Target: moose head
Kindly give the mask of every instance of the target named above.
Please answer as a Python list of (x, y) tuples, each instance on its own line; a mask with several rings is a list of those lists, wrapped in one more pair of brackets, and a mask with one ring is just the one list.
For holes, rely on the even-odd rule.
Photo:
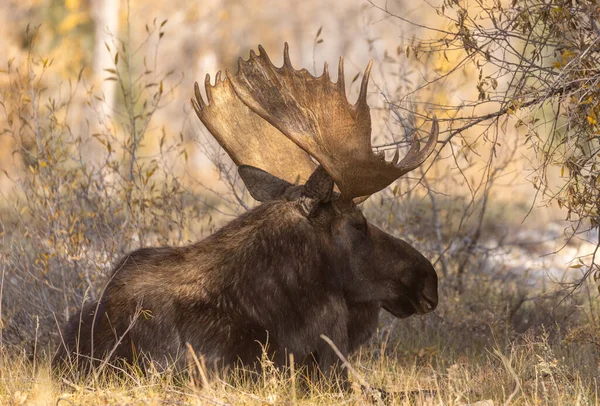
[[(321, 77), (314, 77), (306, 70), (295, 70), (290, 61), (287, 42), (284, 48), (284, 62), (281, 69), (273, 65), (264, 49), (260, 45), (258, 55), (252, 50), (248, 60), (239, 59), (238, 73), (234, 75), (227, 71), (224, 78), (219, 71), (212, 86), (209, 74), (204, 81), (208, 104), (204, 102), (197, 82), (192, 105), (201, 121), (238, 166), (240, 175), (252, 196), (259, 202), (281, 200), (297, 202), (311, 224), (329, 237), (345, 268), (344, 280), (348, 299), (351, 303), (376, 302), (398, 318), (430, 312), (437, 307), (437, 276), (430, 262), (409, 244), (386, 233), (366, 221), (357, 204), (421, 165), (435, 149), (439, 127), (435, 118), (424, 150), (420, 148), (420, 142), (416, 135), (408, 153), (400, 161), (398, 149), (391, 161), (386, 161), (384, 153), (374, 153), (371, 146), (371, 124), (367, 93), (372, 61), (368, 65), (363, 76), (358, 99), (354, 105), (348, 102), (345, 89), (343, 57), (339, 61), (337, 83), (332, 83), (326, 62)], [(293, 186), (308, 179), (314, 173), (305, 186)], [(334, 182), (340, 193), (332, 192)]]

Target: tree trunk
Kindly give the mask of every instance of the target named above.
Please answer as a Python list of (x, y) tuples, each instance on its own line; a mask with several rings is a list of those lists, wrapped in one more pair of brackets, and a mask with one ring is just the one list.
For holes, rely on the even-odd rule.
[(100, 106), (105, 118), (110, 115), (110, 106), (114, 105), (116, 86), (116, 81), (109, 81), (103, 80), (104, 76), (104, 69), (110, 68), (114, 68), (114, 61), (105, 44), (109, 45), (114, 54), (113, 38), (118, 37), (120, 0), (94, 0), (92, 3), (92, 18), (95, 24), (95, 33), (93, 57), (93, 72), (100, 85), (100, 88), (104, 96), (105, 102)]

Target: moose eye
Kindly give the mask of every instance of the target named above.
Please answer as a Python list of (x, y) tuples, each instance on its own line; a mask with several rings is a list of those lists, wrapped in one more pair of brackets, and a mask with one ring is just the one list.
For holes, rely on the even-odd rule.
[(367, 228), (366, 221), (353, 221), (352, 223), (351, 221), (351, 226), (356, 230), (362, 232), (366, 232)]

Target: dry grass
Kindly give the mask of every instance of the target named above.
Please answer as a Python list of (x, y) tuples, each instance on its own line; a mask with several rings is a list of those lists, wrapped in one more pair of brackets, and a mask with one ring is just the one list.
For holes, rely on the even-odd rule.
[[(1, 363), (0, 404), (14, 405), (27, 404), (107, 404), (150, 405), (157, 404), (224, 405), (261, 405), (298, 404), (315, 405), (378, 404), (366, 391), (360, 389), (358, 382), (387, 391), (387, 397), (380, 404), (415, 405), (466, 405), (490, 399), (494, 405), (510, 404), (523, 405), (598, 405), (598, 369), (600, 357), (599, 335), (585, 326), (592, 326), (592, 320), (585, 319), (588, 310), (595, 311), (582, 297), (572, 296), (570, 301), (579, 301), (578, 312), (570, 312), (574, 302), (563, 301), (560, 305), (551, 295), (527, 302), (512, 316), (507, 311), (510, 297), (516, 293), (509, 288), (499, 294), (492, 293), (501, 283), (482, 280), (469, 280), (466, 293), (459, 295), (443, 288), (441, 305), (435, 314), (401, 320), (395, 319), (386, 313), (382, 315), (381, 328), (370, 344), (352, 356), (348, 363), (354, 368), (352, 391), (343, 394), (321, 387), (304, 387), (301, 370), (276, 370), (267, 358), (262, 360), (264, 374), (257, 378), (248, 372), (237, 370), (232, 373), (207, 376), (201, 362), (190, 359), (191, 374), (182, 381), (165, 374), (151, 373), (145, 376), (133, 368), (124, 375), (108, 374), (96, 380), (69, 381), (55, 377), (49, 371), (49, 355), (53, 347), (41, 349), (35, 358), (23, 351), (3, 354)], [(552, 309), (556, 319), (554, 324), (530, 316)], [(531, 321), (525, 332), (518, 333), (514, 326), (520, 326), (525, 317)], [(566, 322), (561, 316), (565, 312), (571, 313)]]
[[(125, 85), (119, 110), (132, 112), (113, 116), (114, 122), (93, 123), (88, 110), (88, 127), (83, 127), (72, 113), (86, 110), (78, 100), (97, 100), (97, 96), (80, 80), (67, 88), (65, 97), (53, 97), (41, 79), (49, 74), (47, 61), (32, 56), (26, 67), (8, 67), (0, 94), (3, 133), (14, 150), (15, 169), (7, 179), (13, 189), (0, 197), (0, 270), (2, 277), (0, 296), (0, 405), (170, 404), (217, 405), (323, 404), (378, 404), (355, 385), (351, 392), (340, 394), (322, 387), (302, 388), (300, 371), (275, 369), (263, 359), (264, 374), (257, 380), (240, 370), (231, 375), (210, 377), (202, 388), (190, 381), (175, 383), (166, 374), (141, 375), (133, 369), (127, 377), (112, 375), (95, 382), (58, 380), (49, 372), (49, 361), (59, 341), (57, 323), (64, 323), (88, 295), (94, 298), (102, 287), (111, 266), (124, 252), (141, 246), (184, 245), (215, 229), (214, 216), (223, 216), (225, 200), (229, 214), (241, 211), (239, 203), (248, 199), (219, 155), (213, 157), (225, 185), (217, 195), (189, 178), (187, 142), (182, 135), (173, 136), (152, 123), (152, 116), (171, 91), (155, 85), (165, 76), (159, 72), (141, 75), (133, 94), (127, 94)], [(387, 392), (386, 404), (462, 405), (490, 399), (496, 404), (541, 405), (597, 405), (600, 350), (599, 310), (594, 286), (586, 286), (567, 298), (549, 289), (532, 286), (525, 276), (489, 260), (484, 238), (497, 236), (500, 226), (505, 227), (501, 206), (487, 201), (491, 183), (470, 202), (429, 193), (429, 203), (418, 193), (397, 195), (397, 190), (381, 193), (381, 205), (373, 204), (367, 217), (390, 230), (419, 229), (417, 236), (401, 232), (430, 258), (438, 258), (441, 279), (440, 306), (434, 314), (398, 321), (384, 314), (378, 334), (371, 343), (348, 361), (355, 371), (351, 378)], [(115, 66), (119, 83), (136, 73), (123, 54)], [(436, 182), (445, 184), (456, 173), (444, 172)], [(412, 190), (415, 180), (404, 180), (403, 190)], [(200, 370), (190, 375), (201, 382)], [(152, 150), (149, 139), (160, 142)]]
[[(470, 348), (464, 348), (464, 343), (448, 342), (449, 338), (463, 340), (463, 334), (437, 334), (435, 330), (442, 326), (423, 320), (413, 320), (397, 324), (387, 345), (376, 342), (353, 357), (349, 362), (371, 387), (385, 389), (388, 394), (385, 404), (412, 405), (462, 405), (484, 400), (493, 400), (495, 404), (552, 405), (599, 405), (597, 386), (597, 354), (591, 357), (594, 349), (561, 342), (552, 343), (547, 334), (536, 335), (529, 333), (516, 336), (508, 344), (479, 347), (475, 339)], [(263, 361), (265, 374), (258, 379), (250, 379), (249, 374), (239, 371), (231, 375), (209, 378), (208, 384), (202, 388), (190, 382), (174, 383), (166, 375), (154, 374), (143, 376), (132, 373), (131, 377), (108, 376), (97, 382), (78, 382), (60, 381), (50, 374), (46, 355), (35, 366), (24, 353), (4, 355), (2, 362), (2, 378), (0, 382), (0, 403), (8, 405), (36, 404), (179, 404), (202, 405), (208, 404), (253, 405), (298, 404), (316, 405), (351, 404), (377, 404), (354, 384), (352, 392), (342, 394), (315, 387), (303, 390), (300, 384), (302, 378), (297, 371), (282, 371), (272, 368), (267, 359)]]

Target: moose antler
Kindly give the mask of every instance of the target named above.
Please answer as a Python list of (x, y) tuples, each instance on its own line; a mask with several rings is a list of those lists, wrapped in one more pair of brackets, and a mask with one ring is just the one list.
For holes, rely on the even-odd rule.
[(216, 74), (214, 86), (210, 82), (210, 75), (206, 74), (205, 85), (207, 104), (203, 100), (198, 84), (195, 83), (195, 99), (191, 100), (196, 114), (221, 146), (238, 166), (243, 164), (255, 166), (291, 183), (299, 182), (304, 183), (310, 176), (317, 165), (311, 160), (310, 156), (292, 142), (279, 131), (255, 113), (240, 100), (234, 91), (229, 80), (225, 78), (221, 81), (221, 71)]
[[(259, 55), (251, 51), (249, 61), (239, 60), (238, 74), (234, 75), (226, 71), (227, 78), (221, 86), (218, 79), (213, 91), (213, 100), (217, 89), (223, 100), (217, 101), (212, 113), (202, 105), (202, 99), (197, 91), (198, 106), (194, 106), (199, 117), (221, 144), (221, 139), (227, 139), (225, 149), (233, 149), (233, 161), (245, 163), (238, 157), (250, 155), (251, 151), (243, 151), (247, 140), (254, 138), (262, 142), (266, 140), (277, 145), (259, 148), (261, 155), (260, 161), (269, 161), (280, 159), (274, 152), (298, 156), (298, 148), (283, 147), (283, 139), (289, 139), (305, 152), (305, 159), (292, 158), (290, 167), (278, 168), (280, 174), (300, 165), (303, 172), (311, 166), (306, 164), (309, 155), (315, 158), (333, 178), (341, 192), (341, 199), (346, 200), (372, 194), (384, 188), (403, 175), (421, 165), (433, 151), (437, 141), (438, 127), (435, 118), (425, 148), (421, 151), (419, 139), (415, 138), (407, 155), (400, 162), (398, 150), (391, 162), (386, 161), (383, 153), (374, 153), (371, 146), (371, 125), (369, 108), (366, 101), (368, 83), (372, 62), (368, 65), (363, 78), (357, 102), (353, 106), (346, 99), (343, 66), (343, 58), (340, 58), (338, 80), (335, 84), (331, 82), (326, 63), (321, 77), (314, 77), (304, 69), (297, 71), (292, 67), (289, 56), (289, 49), (286, 42), (284, 49), (284, 65), (279, 69), (272, 64), (263, 48), (259, 45)], [(266, 166), (254, 165), (271, 172), (273, 165)], [(245, 133), (249, 134), (248, 138), (239, 137)], [(232, 89), (240, 99), (235, 100)], [(260, 122), (259, 115), (265, 123)], [(263, 148), (269, 155), (263, 153)], [(289, 174), (284, 179), (290, 179)]]
[(391, 163), (386, 161), (383, 153), (374, 153), (371, 147), (371, 126), (369, 108), (367, 102), (367, 89), (372, 62), (366, 68), (356, 104), (350, 105), (346, 98), (342, 57), (340, 59), (337, 85), (331, 82), (326, 64), (322, 76), (316, 78), (305, 70), (296, 71), (290, 63), (288, 45), (284, 44), (284, 65), (279, 69), (272, 64), (263, 48), (259, 47), (258, 57), (252, 50), (248, 61), (240, 60), (238, 73), (234, 76), (227, 71), (227, 76), (240, 99), (252, 110), (280, 131), (318, 161), (333, 178), (342, 194), (342, 200), (372, 194), (386, 187), (398, 178), (422, 164), (433, 151), (437, 140), (438, 126), (435, 119), (426, 147), (422, 151), (417, 137), (407, 155), (399, 162), (397, 151)]

